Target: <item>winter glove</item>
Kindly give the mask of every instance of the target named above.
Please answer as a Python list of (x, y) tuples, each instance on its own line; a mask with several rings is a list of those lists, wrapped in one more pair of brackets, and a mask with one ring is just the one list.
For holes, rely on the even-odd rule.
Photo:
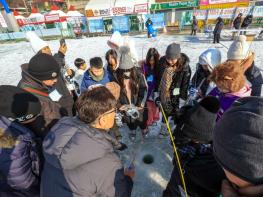
[(117, 150), (122, 151), (128, 148), (127, 145), (121, 142), (118, 143), (120, 144), (117, 148)]
[(158, 97), (154, 99), (155, 105), (158, 106), (160, 105), (161, 101), (160, 97), (158, 95)]

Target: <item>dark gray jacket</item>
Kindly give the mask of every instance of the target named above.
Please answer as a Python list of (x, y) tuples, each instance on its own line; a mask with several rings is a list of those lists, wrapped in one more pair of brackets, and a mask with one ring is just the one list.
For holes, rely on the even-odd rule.
[(129, 177), (124, 176), (122, 165), (118, 157), (113, 149), (113, 145), (116, 145), (116, 140), (105, 132), (90, 127), (77, 118), (64, 117), (54, 126), (46, 137), (43, 143), (43, 148), (45, 159), (44, 169), (42, 174), (41, 187), (41, 197), (95, 197), (99, 196), (104, 197), (112, 197), (116, 196), (125, 197), (131, 195), (132, 181)]

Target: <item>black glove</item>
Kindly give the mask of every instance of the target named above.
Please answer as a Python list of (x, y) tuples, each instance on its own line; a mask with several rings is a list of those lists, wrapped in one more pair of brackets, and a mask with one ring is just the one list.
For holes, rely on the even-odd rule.
[(161, 101), (160, 97), (157, 97), (154, 101), (156, 106), (159, 106), (161, 102)]
[(122, 151), (128, 148), (127, 145), (121, 142), (120, 143), (119, 141), (120, 145), (117, 150)]

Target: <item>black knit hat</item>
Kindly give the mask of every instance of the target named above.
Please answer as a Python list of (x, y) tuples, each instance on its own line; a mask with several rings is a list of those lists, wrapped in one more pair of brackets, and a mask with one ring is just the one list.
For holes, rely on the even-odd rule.
[(185, 140), (186, 139), (198, 141), (204, 143), (208, 143), (212, 141), (212, 135), (216, 121), (217, 112), (218, 112), (220, 105), (219, 100), (215, 97), (214, 97), (209, 96), (204, 98), (201, 102), (197, 103), (192, 107), (186, 107), (186, 109), (181, 118), (180, 124), (178, 126), (175, 133), (175, 139), (181, 140)]
[(46, 80), (54, 79), (58, 77), (60, 68), (57, 62), (54, 58), (53, 56), (47, 54), (41, 53), (40, 53), (31, 58), (28, 68), (28, 73), (34, 77), (35, 78), (41, 81)]
[(257, 97), (246, 97), (237, 100), (224, 114), (221, 120), (216, 125), (213, 137), (214, 145), (214, 153), (217, 160), (226, 170), (240, 178), (253, 184), (263, 184), (263, 156), (262, 152), (263, 148), (263, 98)]
[(169, 45), (166, 50), (166, 58), (169, 59), (176, 59), (180, 58), (181, 54), (181, 49), (179, 44), (173, 43)]
[(1, 85), (0, 88), (0, 115), (5, 117), (11, 120), (16, 120), (20, 122), (22, 122), (27, 121), (35, 117), (39, 114), (40, 114), (41, 109), (41, 105), (39, 99), (35, 96), (28, 92), (20, 88), (14, 86), (6, 85)]

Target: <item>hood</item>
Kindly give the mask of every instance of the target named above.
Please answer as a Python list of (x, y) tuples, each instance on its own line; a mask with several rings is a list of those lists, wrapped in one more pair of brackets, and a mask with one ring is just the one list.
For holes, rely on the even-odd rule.
[(110, 135), (105, 132), (90, 127), (86, 124), (78, 119), (79, 118), (64, 117), (54, 126), (45, 138), (43, 142), (43, 148), (45, 160), (51, 165), (57, 168), (68, 169), (73, 169), (81, 165), (100, 159), (104, 157), (108, 154), (113, 153), (113, 146), (118, 144), (117, 140), (113, 139)]
[(207, 50), (202, 53), (199, 57), (199, 61), (198, 63), (202, 65), (209, 65), (208, 69), (209, 69), (210, 73), (217, 65), (221, 64), (221, 53), (218, 49), (214, 48), (211, 48)]
[(188, 56), (184, 53), (181, 53), (181, 58), (183, 59), (183, 63), (184, 67), (183, 66), (183, 71), (188, 71), (190, 67), (189, 66), (190, 60)]
[(22, 73), (22, 80), (20, 82), (22, 81), (23, 82), (30, 85), (31, 86), (39, 90), (46, 92), (48, 92), (48, 87), (42, 84), (42, 82), (35, 78), (31, 75), (28, 72), (28, 64), (23, 64), (21, 65)]

